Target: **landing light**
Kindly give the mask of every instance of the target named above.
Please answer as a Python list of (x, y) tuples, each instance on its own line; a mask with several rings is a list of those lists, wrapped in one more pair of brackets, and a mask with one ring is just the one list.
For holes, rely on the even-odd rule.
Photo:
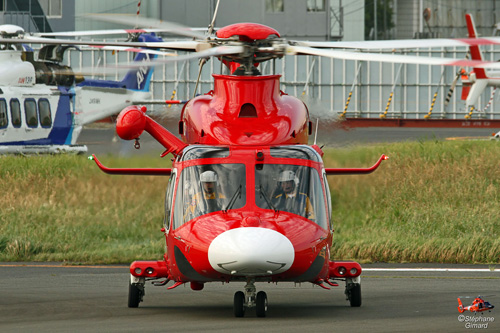
[(154, 269), (149, 267), (149, 268), (146, 269), (146, 274), (151, 275), (154, 273)]
[(350, 273), (352, 275), (356, 275), (358, 271), (356, 268), (351, 268)]
[(345, 275), (347, 270), (346, 269), (346, 268), (342, 266), (338, 268), (338, 271), (339, 275)]
[(142, 272), (141, 268), (137, 267), (134, 271), (136, 275), (140, 275)]

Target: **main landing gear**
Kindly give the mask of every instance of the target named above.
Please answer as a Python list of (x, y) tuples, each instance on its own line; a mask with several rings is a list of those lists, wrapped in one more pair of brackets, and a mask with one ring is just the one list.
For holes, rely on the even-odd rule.
[(245, 289), (245, 293), (241, 291), (236, 292), (234, 296), (234, 313), (235, 317), (243, 317), (247, 308), (255, 307), (257, 317), (265, 317), (268, 307), (267, 294), (263, 291), (256, 292), (255, 281), (251, 279), (247, 281), (247, 283), (244, 288)]
[(128, 307), (132, 308), (136, 308), (140, 305), (138, 304), (143, 301), (143, 297), (145, 293), (145, 278), (141, 278), (130, 275), (129, 283), (128, 306)]

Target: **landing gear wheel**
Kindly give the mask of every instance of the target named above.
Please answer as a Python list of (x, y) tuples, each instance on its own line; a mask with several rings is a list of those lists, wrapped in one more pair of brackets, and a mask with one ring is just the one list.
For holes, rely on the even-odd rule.
[(245, 312), (245, 294), (241, 291), (239, 291), (234, 294), (234, 313), (235, 317), (243, 317)]
[(132, 283), (129, 279), (129, 286), (128, 303), (128, 307), (133, 308), (137, 308), (142, 300), (144, 295), (144, 286), (140, 284), (138, 284)]
[(265, 317), (266, 315), (267, 310), (268, 306), (267, 296), (265, 292), (261, 291), (257, 293), (256, 300), (256, 313), (257, 317)]
[(361, 287), (359, 283), (354, 283), (356, 284), (350, 284), (346, 289), (346, 291), (348, 298), (351, 307), (360, 307), (362, 303), (361, 292)]

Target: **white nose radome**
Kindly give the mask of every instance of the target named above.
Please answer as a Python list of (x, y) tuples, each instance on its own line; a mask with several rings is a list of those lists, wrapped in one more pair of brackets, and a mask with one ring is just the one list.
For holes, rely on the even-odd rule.
[(280, 233), (271, 229), (251, 227), (247, 227), (229, 230), (221, 234), (214, 239), (210, 245), (208, 251), (208, 258), (211, 265), (217, 272), (240, 276), (260, 276), (281, 273), (289, 269), (294, 261), (294, 249), (292, 244), (289, 239)]

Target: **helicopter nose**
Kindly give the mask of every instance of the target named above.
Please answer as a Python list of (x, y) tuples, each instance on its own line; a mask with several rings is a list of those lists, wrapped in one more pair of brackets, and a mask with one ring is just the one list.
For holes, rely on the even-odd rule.
[(260, 276), (281, 273), (289, 269), (293, 263), (295, 254), (293, 246), (289, 239), (280, 233), (271, 229), (252, 227), (246, 227), (229, 230), (221, 234), (214, 239), (208, 249), (208, 255), (209, 261), (213, 269), (221, 273), (242, 276)]

